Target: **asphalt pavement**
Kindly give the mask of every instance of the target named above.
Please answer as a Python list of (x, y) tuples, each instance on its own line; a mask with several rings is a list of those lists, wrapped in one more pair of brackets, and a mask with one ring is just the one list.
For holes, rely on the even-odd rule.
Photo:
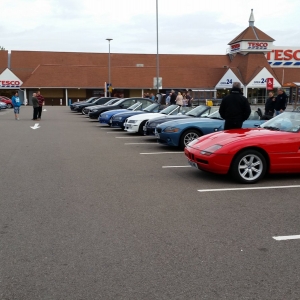
[[(46, 107), (40, 122), (32, 121), (32, 107), (22, 107), (19, 121), (15, 121), (12, 109), (0, 112), (0, 300), (42, 300), (143, 299), (300, 299), (299, 275), (300, 271), (299, 257), (300, 239), (276, 240), (277, 236), (300, 235), (299, 207), (300, 175), (284, 175), (268, 176), (257, 184), (249, 186), (235, 183), (230, 177), (210, 174), (189, 167), (182, 151), (159, 145), (153, 137), (143, 137), (107, 127), (71, 111), (66, 107)], [(255, 187), (263, 189), (242, 189)]]

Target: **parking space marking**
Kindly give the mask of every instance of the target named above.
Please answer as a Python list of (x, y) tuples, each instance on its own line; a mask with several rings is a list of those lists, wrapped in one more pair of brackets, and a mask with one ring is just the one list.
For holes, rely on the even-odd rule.
[(162, 166), (162, 168), (181, 168), (192, 167), (189, 165), (186, 165), (182, 166)]
[(129, 138), (143, 138), (143, 136), (135, 136), (129, 137), (131, 136), (127, 136), (125, 137), (114, 137), (117, 138), (121, 138), (119, 139), (126, 138), (124, 139)]
[[(154, 144), (150, 142), (146, 142), (144, 143), (123, 143), (126, 145), (135, 145), (146, 144), (150, 145), (148, 144)], [(156, 145), (156, 144), (155, 143), (155, 145)]]
[(163, 154), (183, 154), (183, 152), (152, 152), (150, 153), (139, 153), (142, 155), (148, 155)]
[(289, 240), (296, 239), (300, 239), (300, 235), (291, 235), (289, 236), (275, 236), (272, 238), (279, 241), (282, 240)]
[(274, 189), (291, 188), (299, 188), (300, 186), (300, 185), (293, 185), (291, 186), (276, 186), (262, 187), (258, 187), (240, 188), (236, 188), (218, 189), (209, 189), (197, 190), (200, 192), (212, 192), (217, 191), (215, 192), (222, 191), (231, 191), (248, 190), (253, 190), (270, 189)]

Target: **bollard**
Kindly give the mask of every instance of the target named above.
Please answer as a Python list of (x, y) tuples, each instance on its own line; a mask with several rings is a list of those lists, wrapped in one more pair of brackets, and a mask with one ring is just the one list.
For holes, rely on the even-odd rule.
[(60, 105), (62, 105), (62, 99), (60, 99)]

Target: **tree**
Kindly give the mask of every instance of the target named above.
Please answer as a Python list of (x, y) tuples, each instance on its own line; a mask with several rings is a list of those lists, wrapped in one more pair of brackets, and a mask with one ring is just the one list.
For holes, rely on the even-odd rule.
[(6, 49), (2, 46), (0, 46), (0, 51), (3, 50), (4, 50)]

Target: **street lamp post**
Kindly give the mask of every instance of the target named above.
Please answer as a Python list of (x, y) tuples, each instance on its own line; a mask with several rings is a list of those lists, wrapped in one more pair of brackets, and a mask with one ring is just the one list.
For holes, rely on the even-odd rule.
[(109, 44), (109, 48), (108, 63), (108, 83), (109, 93), (109, 97), (111, 97), (111, 88), (110, 90), (111, 82), (111, 76), (110, 71), (111, 73), (110, 66), (110, 41), (114, 40), (110, 38), (105, 39), (107, 40)]
[(157, 38), (156, 42), (157, 46), (156, 63), (156, 79), (157, 91), (157, 95), (159, 92), (159, 58), (158, 41), (158, 0), (156, 0), (156, 38)]

